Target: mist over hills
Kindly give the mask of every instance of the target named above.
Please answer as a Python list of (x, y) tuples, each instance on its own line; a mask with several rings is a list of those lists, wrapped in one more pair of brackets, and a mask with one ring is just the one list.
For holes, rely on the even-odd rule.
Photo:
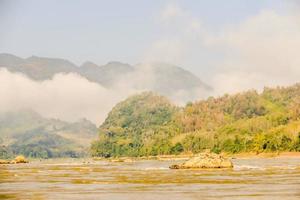
[(26, 110), (16, 112), (0, 113), (0, 158), (7, 158), (17, 154), (22, 154), (28, 157), (50, 158), (55, 157), (75, 157), (87, 155), (90, 143), (97, 135), (97, 127), (85, 118), (73, 123), (69, 123), (61, 120), (44, 118), (34, 111)]
[(60, 73), (75, 73), (84, 77), (90, 81), (98, 83), (107, 88), (122, 87), (125, 85), (134, 89), (148, 90), (152, 90), (163, 95), (171, 96), (173, 94), (185, 92), (193, 99), (200, 93), (206, 93), (212, 89), (212, 88), (203, 82), (196, 76), (190, 72), (176, 66), (164, 63), (149, 63), (139, 64), (134, 66), (119, 62), (110, 62), (104, 65), (100, 66), (89, 61), (85, 62), (81, 66), (77, 66), (69, 61), (64, 59), (56, 58), (51, 58), (32, 56), (25, 59), (9, 54), (0, 54), (0, 67), (5, 68), (12, 72), (20, 72), (26, 75), (33, 80), (45, 80), (53, 78), (54, 75)]
[[(17, 154), (23, 154), (30, 157), (74, 157), (81, 156), (89, 152), (88, 148), (93, 140), (91, 151), (94, 156), (134, 156), (168, 154), (187, 152), (199, 153), (206, 148), (216, 152), (224, 151), (234, 153), (251, 150), (256, 152), (284, 150), (289, 151), (298, 151), (300, 147), (299, 132), (299, 84), (284, 88), (265, 88), (263, 92), (249, 91), (233, 95), (226, 95), (216, 98), (212, 97), (202, 101), (201, 96), (212, 89), (193, 74), (179, 67), (163, 63), (157, 63), (139, 64), (134, 66), (118, 62), (111, 62), (102, 66), (87, 61), (79, 67), (66, 60), (35, 57), (24, 59), (8, 54), (0, 54), (0, 79), (4, 84), (0, 85), (0, 145), (0, 157), (6, 157)], [(177, 100), (184, 102), (195, 99), (199, 101), (181, 106), (171, 103)], [(99, 121), (99, 129), (87, 119), (95, 119)], [(18, 108), (12, 111), (4, 110), (10, 106)], [(23, 106), (32, 110), (22, 110)], [(84, 115), (88, 117), (79, 121)], [(99, 131), (99, 138), (95, 140)], [(150, 92), (139, 93), (146, 90)]]
[(0, 54), (0, 90), (0, 145), (0, 157), (6, 157), (17, 154), (23, 154), (30, 157), (41, 157), (45, 158), (69, 156), (73, 157), (80, 156), (88, 152), (88, 148), (92, 140), (96, 138), (97, 132), (96, 124), (100, 124), (105, 119), (107, 114), (115, 104), (133, 94), (143, 91), (153, 91), (162, 95), (169, 97), (176, 102), (183, 103), (196, 99), (213, 89), (190, 72), (176, 66), (164, 63), (152, 63), (132, 65), (119, 62), (110, 62), (105, 65), (100, 66), (89, 61), (78, 66), (67, 60), (58, 58), (49, 58), (33, 56), (25, 59), (9, 54)]

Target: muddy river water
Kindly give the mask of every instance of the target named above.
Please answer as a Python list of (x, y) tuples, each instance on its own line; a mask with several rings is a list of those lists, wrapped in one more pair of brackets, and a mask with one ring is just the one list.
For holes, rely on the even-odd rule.
[(68, 160), (67, 159), (39, 161), (34, 161), (28, 164), (10, 165), (4, 165), (0, 166), (0, 199), (56, 199), (85, 200), (91, 199), (112, 200), (120, 199), (129, 200), (157, 200), (170, 199), (174, 200), (199, 199), (300, 199), (300, 158), (260, 158), (258, 159), (233, 159), (235, 168), (227, 170), (171, 170), (167, 167), (178, 162), (172, 161), (142, 160), (142, 161), (115, 163), (106, 161)]

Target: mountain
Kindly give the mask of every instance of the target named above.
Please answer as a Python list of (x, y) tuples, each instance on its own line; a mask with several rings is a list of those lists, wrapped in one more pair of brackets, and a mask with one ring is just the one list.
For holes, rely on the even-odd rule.
[(126, 100), (121, 102), (114, 107), (103, 124), (100, 127), (100, 139), (92, 144), (92, 151), (94, 156), (102, 156), (106, 157), (109, 156), (122, 155), (137, 156), (147, 154), (164, 154), (162, 146), (169, 145), (168, 140), (178, 128), (173, 119), (177, 110), (176, 107), (171, 104), (167, 98), (155, 94), (151, 92), (144, 92), (144, 93), (130, 97)]
[(79, 157), (84, 155), (84, 148), (79, 145), (57, 134), (53, 133), (49, 133), (42, 129), (35, 129), (37, 130), (32, 130), (23, 134), (16, 138), (16, 140), (13, 144), (8, 147), (14, 155), (25, 155), (26, 157), (37, 158), (43, 158), (66, 157)]
[(106, 120), (99, 128), (99, 139), (92, 144), (92, 154), (96, 156), (145, 156), (149, 155), (185, 153), (191, 152), (196, 153), (209, 149), (215, 152), (228, 152), (232, 153), (247, 152), (257, 152), (300, 151), (300, 83), (289, 87), (265, 88), (263, 92), (259, 93), (254, 90), (244, 92), (233, 95), (226, 95), (216, 98), (211, 97), (206, 100), (198, 101), (188, 104), (184, 107), (179, 108), (174, 106), (164, 97), (151, 93), (144, 93), (130, 97), (116, 105), (109, 114)]
[(8, 54), (0, 54), (0, 67), (5, 68), (12, 72), (20, 72), (35, 80), (42, 80), (51, 79), (55, 74), (62, 73), (77, 73), (89, 80), (98, 83), (107, 88), (122, 87), (130, 87), (130, 89), (136, 89), (150, 91), (150, 90), (169, 97), (177, 97), (182, 99), (182, 102), (192, 100), (202, 94), (202, 96), (213, 89), (203, 82), (196, 76), (190, 72), (176, 66), (164, 63), (145, 63), (132, 66), (132, 65), (119, 62), (110, 62), (105, 65), (99, 66), (91, 62), (85, 62), (80, 67), (66, 60), (57, 58), (49, 58), (33, 56), (25, 59)]
[(60, 73), (65, 73), (76, 72), (77, 68), (77, 66), (67, 60), (55, 58), (46, 58), (42, 57), (32, 56), (26, 59), (24, 59), (8, 54), (0, 54), (0, 67), (4, 67), (13, 72), (20, 72), (25, 74), (29, 77), (35, 80), (44, 80), (52, 78), (55, 74)]
[[(144, 88), (156, 92), (162, 95), (170, 97), (176, 93), (181, 93), (186, 96), (194, 96), (198, 92), (204, 93), (208, 91), (212, 90), (212, 88), (199, 79), (199, 78), (190, 72), (182, 68), (177, 66), (164, 63), (152, 63), (148, 64), (141, 64), (136, 67), (139, 68), (146, 67), (151, 68), (145, 71), (152, 74), (151, 81), (149, 85)], [(186, 99), (187, 102), (190, 99)]]
[(14, 154), (23, 154), (29, 157), (43, 157), (43, 158), (68, 156), (69, 157), (77, 157), (86, 154), (91, 141), (97, 136), (97, 127), (89, 121), (84, 119), (74, 123), (70, 123), (55, 119), (47, 119), (32, 111), (20, 111), (18, 112), (0, 113), (0, 157), (5, 158), (13, 155)]
[(96, 64), (90, 62), (86, 62), (78, 68), (78, 73), (83, 76), (87, 78), (88, 80), (99, 83), (104, 86), (106, 87), (110, 87), (116, 83), (120, 78), (121, 77), (134, 71), (134, 67), (131, 66), (127, 64), (125, 64), (118, 62), (110, 62), (105, 65), (101, 66), (97, 66)]
[(9, 69), (13, 69), (14, 67), (16, 68), (20, 65), (24, 64), (24, 59), (18, 57), (10, 54), (9, 54), (4, 53), (0, 54), (0, 66), (3, 67), (7, 67)]

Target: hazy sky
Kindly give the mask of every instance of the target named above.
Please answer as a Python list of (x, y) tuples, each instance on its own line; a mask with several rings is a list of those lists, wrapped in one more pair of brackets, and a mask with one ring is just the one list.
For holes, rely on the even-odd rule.
[[(248, 18), (256, 15), (265, 10), (274, 10), (281, 13), (286, 11), (292, 1), (288, 4), (278, 0), (228, 0), (224, 1), (218, 0), (191, 0), (177, 1), (157, 0), (153, 1), (143, 0), (88, 0), (42, 0), (0, 0), (0, 52), (12, 53), (22, 57), (28, 57), (32, 55), (66, 58), (78, 64), (88, 60), (101, 64), (114, 60), (135, 64), (147, 60), (161, 60), (181, 65), (204, 79), (214, 73), (217, 68), (215, 61), (224, 56), (224, 53), (201, 47), (200, 41), (198, 46), (194, 44), (189, 47), (190, 43), (198, 42), (196, 36), (186, 36), (184, 32), (188, 25), (192, 19), (196, 26), (203, 27), (213, 34), (217, 34), (226, 27), (238, 25)], [(177, 50), (176, 43), (187, 43), (182, 50)], [(166, 19), (174, 17), (178, 19)]]
[[(182, 1), (144, 0), (109, 0), (104, 1), (80, 0), (0, 0), (0, 52), (11, 53), (24, 58), (33, 55), (47, 57), (65, 58), (79, 65), (87, 60), (94, 62), (100, 65), (112, 61), (119, 61), (134, 64), (142, 62), (160, 61), (178, 65), (196, 74), (214, 89), (211, 94), (205, 94), (199, 93), (198, 99), (205, 98), (209, 95), (218, 96), (227, 93), (233, 93), (250, 89), (261, 89), (265, 86), (289, 85), (300, 81), (300, 2), (295, 0), (186, 0)], [(0, 112), (25, 108), (34, 109), (44, 116), (74, 121), (79, 118), (85, 117), (98, 124), (102, 122), (111, 108), (119, 101), (137, 92), (127, 79), (120, 80), (120, 88), (113, 90), (108, 90), (100, 85), (89, 81), (75, 74), (58, 74), (50, 80), (42, 81), (34, 81), (20, 74), (15, 74), (2, 69), (0, 73)], [(136, 76), (138, 85), (152, 77), (148, 71)]]

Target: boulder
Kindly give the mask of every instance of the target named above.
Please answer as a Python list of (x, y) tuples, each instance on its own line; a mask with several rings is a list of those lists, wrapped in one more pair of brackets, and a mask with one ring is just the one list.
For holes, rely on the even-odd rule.
[(21, 156), (17, 156), (12, 162), (13, 163), (19, 164), (20, 163), (28, 163), (28, 161), (24, 158), (26, 157), (19, 155)]
[(24, 163), (28, 163), (28, 162), (25, 158), (24, 156), (17, 156), (14, 160), (10, 161), (6, 160), (1, 160), (0, 158), (0, 164), (15, 164)]
[(199, 154), (187, 161), (183, 163), (178, 165), (174, 165), (170, 166), (170, 169), (184, 169), (203, 168), (232, 168), (233, 166), (232, 162), (229, 159), (225, 158), (221, 155), (213, 153), (201, 153)]

